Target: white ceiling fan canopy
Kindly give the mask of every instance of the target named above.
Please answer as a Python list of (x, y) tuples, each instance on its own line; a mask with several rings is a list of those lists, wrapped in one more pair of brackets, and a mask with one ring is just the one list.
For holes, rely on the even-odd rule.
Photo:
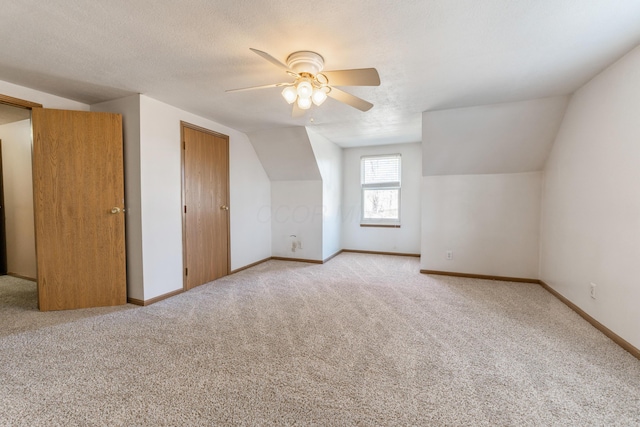
[(323, 70), (324, 66), (324, 59), (320, 54), (310, 51), (297, 51), (289, 55), (286, 61), (288, 68), (297, 73), (308, 73), (314, 76)]

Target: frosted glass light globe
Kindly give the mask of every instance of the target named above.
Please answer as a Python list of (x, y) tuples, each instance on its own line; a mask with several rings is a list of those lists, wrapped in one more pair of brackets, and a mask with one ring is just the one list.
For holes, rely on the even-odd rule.
[(288, 104), (292, 104), (296, 100), (297, 96), (297, 92), (295, 87), (293, 86), (288, 86), (282, 91), (282, 95)]
[(313, 90), (311, 83), (305, 80), (306, 81), (301, 81), (297, 86), (297, 93), (299, 97), (304, 98), (309, 98), (312, 96)]
[(310, 108), (312, 103), (311, 98), (309, 97), (305, 98), (301, 97), (299, 97), (297, 103), (298, 107), (301, 109), (306, 110)]
[(326, 100), (327, 96), (327, 95), (324, 90), (320, 89), (314, 89), (313, 91), (312, 100), (315, 105), (319, 106)]

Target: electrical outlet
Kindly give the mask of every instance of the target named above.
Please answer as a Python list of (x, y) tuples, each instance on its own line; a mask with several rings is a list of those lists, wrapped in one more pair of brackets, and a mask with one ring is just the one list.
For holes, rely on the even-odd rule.
[(596, 299), (596, 284), (594, 283), (590, 283), (590, 295), (592, 299)]
[(451, 250), (447, 250), (446, 253), (446, 259), (449, 260), (453, 260), (453, 251)]

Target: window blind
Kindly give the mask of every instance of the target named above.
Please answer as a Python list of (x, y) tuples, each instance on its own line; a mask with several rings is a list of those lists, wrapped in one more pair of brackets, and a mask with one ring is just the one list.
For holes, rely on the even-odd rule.
[(364, 186), (390, 186), (399, 187), (401, 179), (400, 168), (400, 154), (396, 155), (374, 156), (361, 157), (361, 184)]

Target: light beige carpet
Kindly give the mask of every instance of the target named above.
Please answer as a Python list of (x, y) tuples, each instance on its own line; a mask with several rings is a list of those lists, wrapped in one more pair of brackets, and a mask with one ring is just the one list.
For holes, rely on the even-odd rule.
[(148, 307), (130, 306), (39, 314), (35, 309), (35, 284), (10, 278), (0, 278), (0, 425), (22, 426), (55, 425), (326, 425), (535, 426), (640, 425), (640, 362), (589, 325), (538, 285), (421, 275), (417, 258), (344, 253), (323, 266), (273, 260)]

